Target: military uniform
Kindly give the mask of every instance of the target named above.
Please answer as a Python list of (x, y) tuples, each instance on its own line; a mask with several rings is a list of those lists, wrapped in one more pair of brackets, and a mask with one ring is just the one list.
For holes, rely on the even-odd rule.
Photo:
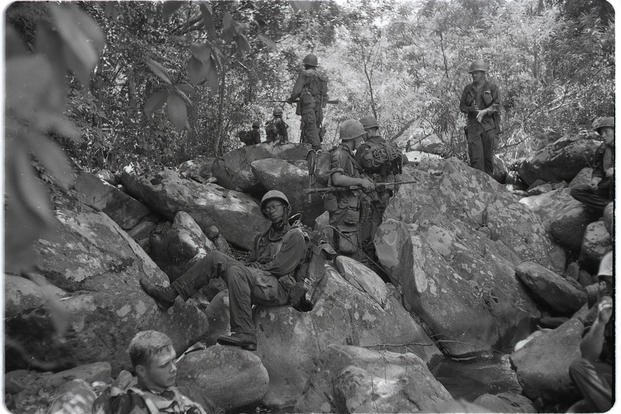
[(581, 202), (591, 211), (600, 217), (607, 204), (614, 200), (614, 176), (608, 177), (604, 174), (606, 170), (614, 167), (614, 146), (605, 142), (600, 145), (596, 152), (595, 157), (595, 164), (593, 170), (593, 177), (598, 177), (602, 179), (594, 189), (589, 184), (577, 185), (571, 189), (570, 193), (572, 197)]
[(242, 131), (242, 132), (239, 137), (242, 142), (247, 146), (258, 144), (260, 143), (260, 133), (259, 129), (254, 128), (249, 131)]
[[(299, 74), (288, 102), (297, 101), (296, 114), (301, 116), (301, 142), (306, 143), (310, 143), (314, 149), (320, 149), (323, 136), (322, 126), (323, 116), (323, 109), (328, 101), (327, 90), (327, 84), (328, 80), (327, 76), (315, 67), (308, 67), (299, 73)], [(305, 64), (310, 56), (314, 59), (313, 63), (316, 67), (316, 57), (310, 55), (305, 58)]]
[(221, 276), (225, 281), (229, 290), (230, 321), (231, 331), (254, 336), (254, 325), (252, 319), (252, 303), (274, 306), (284, 305), (288, 303), (290, 291), (295, 284), (294, 272), (306, 255), (306, 242), (300, 229), (293, 228), (287, 224), (280, 229), (276, 229), (272, 226), (264, 233), (257, 237), (247, 263), (243, 263), (217, 251), (208, 252), (206, 256), (193, 265), (186, 273), (170, 284), (185, 301), (196, 293), (201, 287), (207, 285), (211, 279)]
[(128, 389), (126, 392), (111, 396), (103, 401), (100, 397), (94, 404), (93, 409), (93, 413), (100, 414), (158, 414), (162, 413), (179, 414), (205, 414), (206, 412), (201, 405), (191, 400), (182, 394), (174, 387), (170, 387), (159, 394), (138, 386), (137, 386)]
[[(476, 85), (472, 83), (466, 86), (463, 91), (460, 102), (460, 110), (467, 115), (466, 135), (467, 139), (470, 162), (471, 167), (484, 171), (489, 175), (493, 175), (493, 159), (494, 151), (498, 144), (498, 135), (500, 131), (500, 95), (498, 86), (486, 80), (480, 85)], [(491, 108), (494, 112), (484, 115), (480, 123), (476, 118), (478, 110), (486, 109)]]
[[(324, 199), (324, 204), (325, 208), (329, 213), (329, 219), (330, 225), (334, 226), (342, 235), (334, 232), (334, 246), (339, 253), (346, 255), (354, 255), (358, 253), (359, 244), (359, 235), (360, 213), (362, 191), (358, 190), (346, 190), (327, 194)], [(356, 178), (361, 177), (362, 171), (351, 150), (346, 146), (342, 144), (331, 152), (330, 157), (330, 172), (329, 185), (332, 185), (332, 175), (337, 172), (347, 176)]]
[[(401, 173), (403, 155), (394, 145), (387, 143), (379, 134), (368, 138), (356, 151), (356, 160), (365, 174), (376, 183), (381, 182), (396, 182), (396, 175)], [(367, 200), (363, 200), (360, 231), (361, 244), (365, 252), (374, 258), (373, 238), (377, 229), (382, 222), (383, 214), (396, 189), (389, 187), (380, 187), (375, 190)]]

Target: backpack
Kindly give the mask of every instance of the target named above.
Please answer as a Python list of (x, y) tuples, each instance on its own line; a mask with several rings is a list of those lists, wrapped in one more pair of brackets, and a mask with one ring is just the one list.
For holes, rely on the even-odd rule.
[(372, 173), (379, 173), (384, 175), (391, 174), (401, 174), (402, 170), (402, 156), (399, 150), (393, 145), (386, 142), (371, 141), (367, 141), (360, 147), (356, 153), (356, 159), (365, 172)]
[(326, 75), (316, 70), (315, 71), (308, 73), (308, 80), (306, 86), (311, 94), (315, 99), (316, 102), (319, 102), (321, 107), (325, 107), (327, 100), (328, 83), (328, 79)]

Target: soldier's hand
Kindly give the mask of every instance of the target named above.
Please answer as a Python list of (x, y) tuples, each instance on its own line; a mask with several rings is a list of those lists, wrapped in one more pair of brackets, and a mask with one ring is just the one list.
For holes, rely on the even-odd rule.
[(608, 296), (604, 296), (598, 305), (598, 319), (600, 323), (606, 324), (610, 319), (612, 315), (613, 309), (612, 299)]
[(479, 122), (481, 122), (483, 117), (488, 113), (488, 109), (481, 109), (483, 110), (478, 110), (477, 113), (476, 120)]
[(366, 178), (362, 178), (360, 184), (366, 192), (367, 191), (371, 191), (375, 189), (375, 185), (374, 182)]

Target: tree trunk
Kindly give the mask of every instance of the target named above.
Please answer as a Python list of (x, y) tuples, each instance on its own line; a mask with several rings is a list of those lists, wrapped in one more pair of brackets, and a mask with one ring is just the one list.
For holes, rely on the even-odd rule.
[(221, 145), (223, 138), (222, 136), (223, 132), (223, 119), (224, 103), (224, 99), (226, 80), (226, 70), (222, 69), (222, 74), (220, 79), (219, 92), (218, 114), (217, 117), (217, 133), (214, 141), (213, 150), (215, 156), (221, 156)]

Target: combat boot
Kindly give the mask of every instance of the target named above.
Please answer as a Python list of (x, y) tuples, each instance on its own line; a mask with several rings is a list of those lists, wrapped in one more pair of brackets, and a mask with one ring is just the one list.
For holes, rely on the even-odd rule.
[(156, 303), (161, 310), (165, 311), (173, 305), (174, 301), (178, 294), (178, 292), (171, 286), (162, 287), (151, 283), (142, 277), (139, 282), (143, 290), (151, 297), (156, 301)]
[(256, 338), (254, 334), (236, 333), (235, 332), (230, 335), (223, 335), (217, 338), (217, 343), (224, 345), (236, 346), (240, 347), (245, 350), (254, 351), (257, 349)]

